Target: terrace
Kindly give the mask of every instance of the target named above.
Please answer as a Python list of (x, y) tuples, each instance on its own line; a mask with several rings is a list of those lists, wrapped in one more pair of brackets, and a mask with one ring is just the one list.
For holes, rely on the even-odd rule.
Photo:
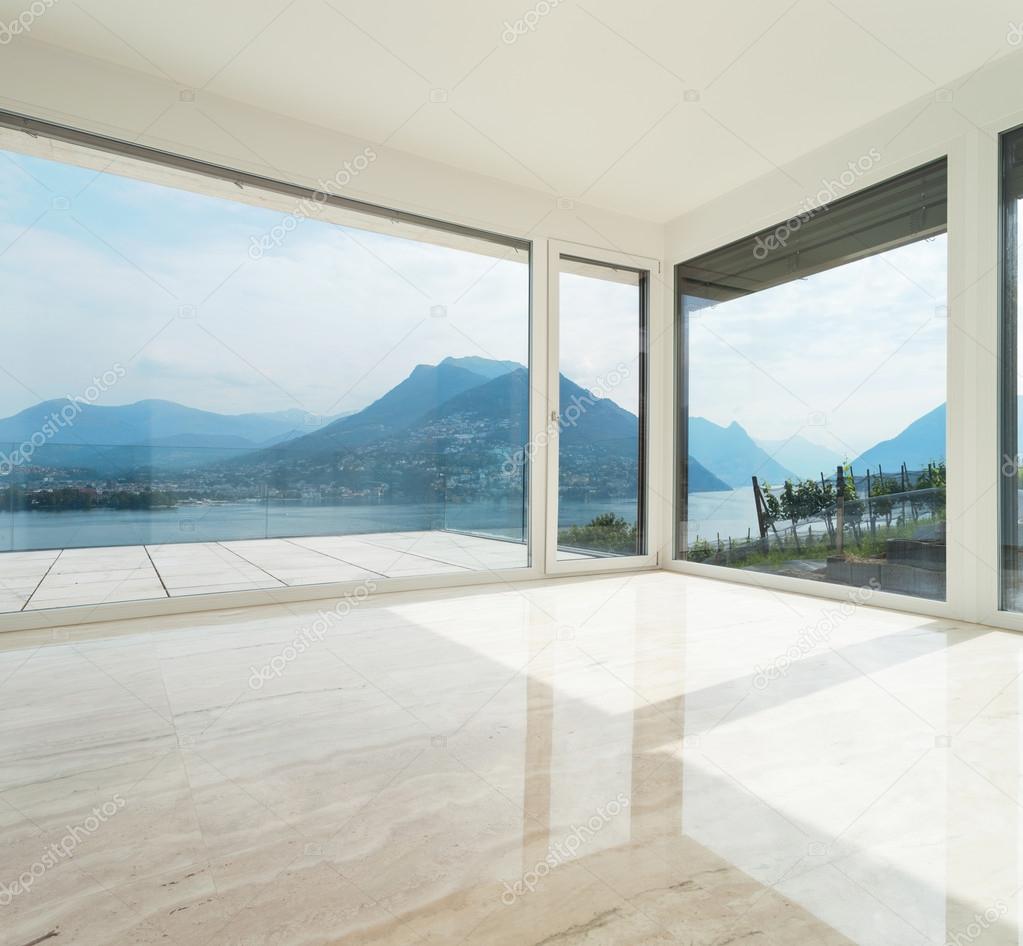
[[(9, 552), (0, 555), (0, 612), (31, 611), (52, 608), (85, 606), (196, 595), (330, 583), (525, 568), (528, 564), (527, 546), (522, 542), (441, 530), (424, 531), (121, 546)], [(584, 559), (593, 555), (573, 550), (562, 550), (558, 556), (564, 559)]]

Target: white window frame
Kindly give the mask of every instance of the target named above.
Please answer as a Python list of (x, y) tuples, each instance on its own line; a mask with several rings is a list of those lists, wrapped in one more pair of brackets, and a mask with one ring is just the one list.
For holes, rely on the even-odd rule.
[[(670, 340), (665, 331), (661, 266), (659, 260), (560, 240), (549, 240), (547, 251), (547, 406), (542, 425), (533, 429), (548, 432), (546, 492), (546, 527), (545, 574), (553, 577), (623, 571), (657, 567), (661, 559), (660, 546), (664, 529), (664, 507), (663, 448), (666, 442), (663, 427), (665, 408), (670, 404), (663, 367), (665, 350), (670, 352)], [(644, 494), (646, 553), (641, 555), (575, 560), (559, 560), (557, 556), (559, 466), (557, 432), (559, 412), (560, 335), (559, 292), (560, 261), (562, 256), (571, 256), (610, 266), (616, 265), (645, 272), (647, 277), (646, 321), (648, 343), (647, 354), (646, 428)]]

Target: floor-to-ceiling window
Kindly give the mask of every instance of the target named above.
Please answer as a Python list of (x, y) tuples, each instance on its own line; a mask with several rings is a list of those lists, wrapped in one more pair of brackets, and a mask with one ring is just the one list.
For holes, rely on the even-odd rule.
[(689, 561), (939, 599), (945, 596), (946, 361), (947, 312), (946, 165), (943, 160), (842, 199), (876, 158), (868, 154), (806, 201), (791, 220), (677, 266), (679, 337), (679, 439), (678, 552)]
[(558, 439), (558, 559), (564, 561), (595, 556), (638, 556), (646, 552), (645, 480), (646, 446), (647, 271), (558, 254), (558, 401), (560, 408)]
[(274, 190), (109, 151), (6, 132), (0, 144), (0, 267), (6, 315), (0, 365), (0, 611), (323, 582), (511, 568), (528, 565), (527, 524), (530, 284), (529, 243), (392, 214), (364, 212), (325, 196), (373, 176), (373, 149), (339, 158), (338, 173), (313, 190)]
[(1023, 536), (1020, 495), (1023, 490), (1023, 448), (1019, 428), (1021, 414), (1019, 403), (1023, 390), (1020, 374), (1019, 285), (1022, 216), (1019, 209), (1023, 198), (1023, 128), (1002, 135), (1001, 146), (1001, 249), (1002, 263), (1000, 377), (1000, 441), (999, 445), (1001, 482), (1000, 497), (1000, 603), (1003, 610), (1023, 612)]

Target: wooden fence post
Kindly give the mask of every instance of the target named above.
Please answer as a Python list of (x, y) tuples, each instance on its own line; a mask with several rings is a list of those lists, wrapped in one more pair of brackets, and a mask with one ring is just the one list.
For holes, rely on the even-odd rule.
[(752, 481), (756, 511), (761, 542), (763, 552), (767, 553), (769, 549), (768, 526), (768, 519), (766, 505), (758, 480), (757, 476), (753, 476)]
[(844, 556), (844, 489), (845, 485), (844, 474), (844, 470), (842, 466), (838, 466), (836, 475), (837, 499), (836, 524), (836, 549), (839, 556)]
[(871, 475), (869, 466), (866, 473), (866, 486), (868, 522), (870, 528), (871, 536), (874, 537), (876, 533), (875, 524), (873, 513), (871, 497)]

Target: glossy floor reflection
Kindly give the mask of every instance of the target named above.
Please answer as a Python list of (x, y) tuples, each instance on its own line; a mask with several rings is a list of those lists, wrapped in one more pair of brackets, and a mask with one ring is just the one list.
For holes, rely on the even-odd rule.
[(648, 574), (378, 597), (325, 615), (316, 604), (277, 606), (0, 636), (0, 943), (99, 944), (565, 944), (866, 944), (1019, 943), (1020, 761), (1023, 636), (665, 573)]

